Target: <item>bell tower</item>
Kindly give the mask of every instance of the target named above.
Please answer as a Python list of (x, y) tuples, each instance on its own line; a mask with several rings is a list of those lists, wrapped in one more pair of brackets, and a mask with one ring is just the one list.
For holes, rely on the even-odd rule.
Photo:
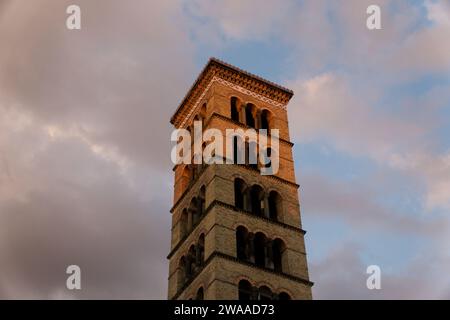
[[(294, 92), (290, 90), (211, 57), (171, 119), (173, 127), (194, 132), (194, 121), (202, 124), (203, 130), (214, 128), (220, 130), (224, 136), (227, 129), (255, 129), (258, 135), (265, 134), (270, 147), (275, 142), (272, 129), (277, 129), (277, 150), (270, 149), (266, 154), (271, 157), (276, 156), (279, 164), (275, 173), (268, 175), (261, 174), (262, 163), (248, 163), (248, 154), (244, 163), (178, 164), (174, 166), (174, 203), (172, 209), (171, 249), (169, 255), (169, 276), (168, 299), (257, 300), (296, 299), (312, 299), (311, 288), (313, 284), (309, 279), (304, 240), (305, 232), (301, 226), (298, 186), (295, 177), (292, 150), (293, 144), (290, 140), (286, 107)], [(227, 158), (226, 150), (214, 154), (215, 158)], [(209, 143), (204, 141), (203, 148)]]

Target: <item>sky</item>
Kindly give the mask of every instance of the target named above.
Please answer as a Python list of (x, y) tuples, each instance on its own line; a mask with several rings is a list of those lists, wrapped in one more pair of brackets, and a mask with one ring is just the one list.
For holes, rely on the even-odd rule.
[[(166, 299), (173, 179), (169, 119), (211, 55), (294, 90), (294, 96), (288, 106), (291, 140), (295, 143), (294, 155), (311, 280), (314, 299), (450, 299), (450, 63), (450, 0), (407, 0), (265, 0), (177, 0), (163, 1), (73, 0), (0, 1), (0, 299)], [(66, 266), (78, 264), (82, 271), (82, 290), (66, 290)], [(73, 3), (81, 7), (81, 30), (66, 29), (66, 8)], [(367, 30), (367, 7), (371, 4), (380, 5), (382, 30)], [(368, 290), (366, 268), (376, 264), (381, 270), (381, 290)]]

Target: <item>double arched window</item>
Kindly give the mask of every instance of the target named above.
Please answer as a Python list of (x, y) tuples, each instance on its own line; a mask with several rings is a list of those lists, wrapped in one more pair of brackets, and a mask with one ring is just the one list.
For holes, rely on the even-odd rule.
[(278, 294), (272, 292), (272, 291), (269, 287), (265, 286), (256, 287), (252, 286), (250, 282), (246, 280), (241, 280), (238, 285), (238, 296), (239, 300), (261, 300), (259, 301), (268, 300), (292, 300), (289, 294), (283, 291)]
[(250, 127), (257, 129), (264, 129), (269, 130), (271, 127), (272, 118), (272, 114), (269, 110), (265, 109), (261, 109), (257, 107), (252, 103), (243, 104), (239, 98), (233, 96), (230, 99), (230, 116), (231, 120), (242, 123)]
[(237, 259), (244, 262), (248, 262), (254, 264), (259, 267), (271, 269), (278, 272), (283, 272), (287, 262), (286, 247), (284, 241), (278, 238), (271, 240), (262, 232), (253, 233), (248, 231), (245, 227), (239, 226), (236, 230), (236, 249)]
[(205, 238), (204, 234), (201, 234), (198, 239), (196, 244), (191, 245), (187, 253), (183, 256), (180, 259), (178, 270), (178, 289), (181, 289), (183, 285), (193, 277), (200, 271), (204, 264), (204, 258)]
[(193, 229), (201, 219), (205, 213), (206, 210), (205, 205), (205, 199), (206, 187), (202, 186), (198, 195), (192, 198), (189, 206), (182, 211), (180, 221), (181, 237), (187, 236)]
[(283, 211), (282, 204), (282, 199), (279, 193), (275, 191), (266, 192), (261, 186), (256, 184), (251, 186), (247, 185), (244, 180), (237, 178), (234, 181), (234, 188), (235, 202), (234, 204), (237, 209), (246, 211), (258, 216), (268, 218), (275, 221), (281, 220)]

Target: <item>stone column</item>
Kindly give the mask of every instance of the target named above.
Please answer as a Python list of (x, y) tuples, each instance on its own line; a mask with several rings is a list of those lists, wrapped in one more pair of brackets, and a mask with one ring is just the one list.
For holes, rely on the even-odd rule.
[(245, 106), (242, 104), (238, 106), (239, 117), (239, 121), (244, 124), (246, 124), (246, 123)]

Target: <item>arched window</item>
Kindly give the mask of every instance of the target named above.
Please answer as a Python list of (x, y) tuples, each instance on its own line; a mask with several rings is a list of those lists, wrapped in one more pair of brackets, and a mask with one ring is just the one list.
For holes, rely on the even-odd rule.
[(231, 101), (231, 119), (235, 121), (239, 122), (239, 120), (238, 99), (236, 97), (232, 97), (230, 103)]
[(186, 260), (184, 256), (180, 259), (178, 270), (178, 277), (177, 282), (178, 290), (180, 290), (186, 281), (187, 277), (187, 271)]
[(192, 215), (192, 226), (195, 226), (199, 220), (200, 219), (199, 204), (197, 198), (192, 198), (192, 199), (189, 206), (189, 210)]
[(269, 210), (269, 215), (270, 219), (277, 221), (282, 213), (282, 205), (281, 196), (275, 191), (271, 191), (269, 194), (268, 200)]
[(194, 245), (191, 245), (191, 246), (188, 253), (186, 261), (187, 265), (187, 279), (189, 279), (197, 272), (196, 257), (196, 249)]
[(254, 246), (255, 264), (260, 267), (265, 267), (266, 265), (266, 244), (267, 240), (265, 235), (263, 233), (259, 232), (255, 234), (254, 241)]
[(236, 231), (236, 242), (237, 258), (240, 260), (247, 261), (249, 257), (248, 256), (247, 250), (248, 236), (248, 232), (246, 228), (242, 226), (239, 226)]
[(203, 234), (201, 234), (197, 245), (197, 262), (199, 266), (203, 266), (205, 262), (204, 250), (205, 248), (205, 235)]
[(256, 215), (259, 216), (263, 216), (264, 212), (264, 194), (263, 190), (260, 186), (256, 185), (253, 185), (250, 190), (250, 194), (251, 212)]
[(291, 300), (291, 298), (289, 294), (285, 292), (281, 292), (279, 295), (279, 300)]
[(236, 135), (232, 137), (232, 149), (233, 155), (232, 153), (233, 164), (245, 164), (246, 162), (245, 144), (243, 142), (242, 136)]
[(200, 287), (197, 292), (195, 300), (204, 300), (204, 292), (203, 287)]
[(247, 187), (245, 183), (242, 179), (237, 178), (234, 182), (235, 205), (236, 208), (243, 210), (245, 209), (245, 203), (246, 197), (245, 195)]
[(273, 300), (273, 295), (271, 289), (266, 286), (263, 286), (259, 288), (258, 293), (258, 300), (262, 300), (265, 301), (269, 300)]
[(206, 210), (205, 205), (206, 187), (203, 185), (200, 189), (199, 198), (198, 196), (199, 206), (199, 216), (202, 217), (205, 213)]
[(264, 129), (269, 130), (269, 124), (270, 112), (267, 110), (263, 110), (261, 113), (261, 128), (259, 129)]
[(239, 300), (252, 300), (252, 288), (251, 283), (245, 280), (241, 280), (238, 285), (239, 295), (238, 294)]
[(254, 114), (255, 106), (252, 104), (250, 103), (246, 105), (245, 109), (245, 113), (246, 125), (251, 127), (255, 128), (255, 121)]
[(285, 246), (284, 242), (280, 239), (276, 238), (272, 243), (272, 255), (274, 270), (278, 272), (283, 272), (283, 257), (285, 250)]

